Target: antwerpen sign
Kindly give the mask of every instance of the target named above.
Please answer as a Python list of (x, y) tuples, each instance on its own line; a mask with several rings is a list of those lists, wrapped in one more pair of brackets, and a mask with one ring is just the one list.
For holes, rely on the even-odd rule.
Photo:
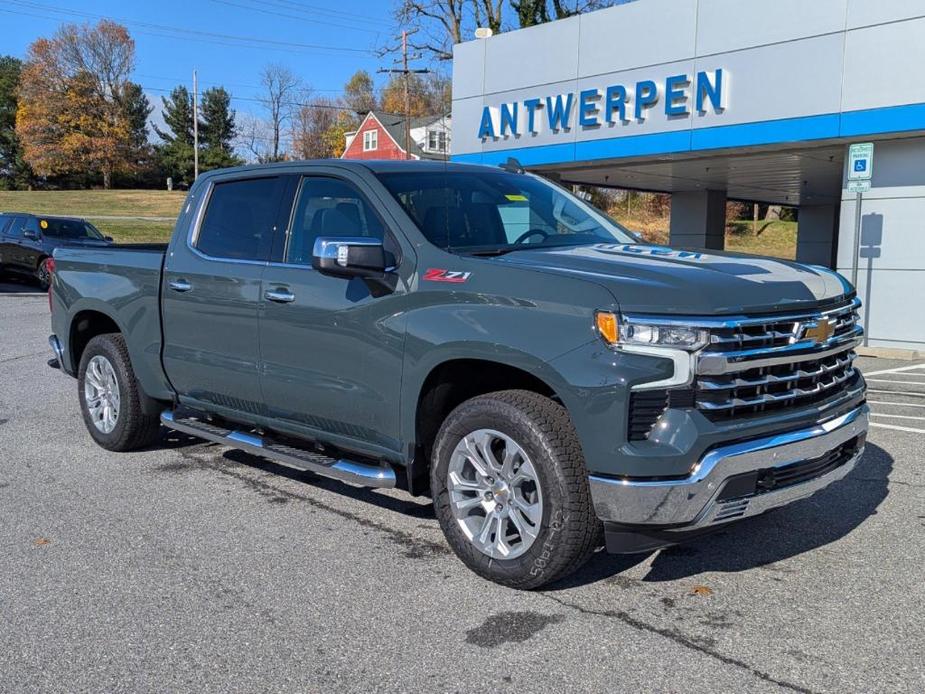
[(590, 88), (579, 92), (525, 99), (519, 102), (506, 102), (497, 107), (484, 106), (477, 136), (483, 140), (537, 133), (543, 131), (558, 133), (577, 127), (584, 129), (644, 122), (654, 109), (662, 109), (669, 119), (689, 118), (694, 110), (701, 114), (711, 110), (718, 113), (724, 111), (728, 92), (728, 74), (722, 68), (709, 71), (699, 71), (695, 75), (681, 74), (669, 76), (662, 81), (642, 80), (633, 85), (614, 84), (601, 88)]

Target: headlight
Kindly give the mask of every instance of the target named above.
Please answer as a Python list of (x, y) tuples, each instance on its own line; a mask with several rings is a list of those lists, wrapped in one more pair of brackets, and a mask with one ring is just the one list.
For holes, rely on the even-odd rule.
[(706, 329), (669, 323), (651, 322), (643, 322), (624, 318), (620, 320), (617, 315), (611, 312), (597, 312), (596, 317), (596, 327), (601, 338), (611, 346), (632, 345), (680, 349), (692, 351), (707, 345), (708, 335)]

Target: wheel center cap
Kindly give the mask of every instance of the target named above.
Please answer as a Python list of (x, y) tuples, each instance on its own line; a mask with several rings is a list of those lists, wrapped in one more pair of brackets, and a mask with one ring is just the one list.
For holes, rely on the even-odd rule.
[(491, 489), (494, 499), (497, 503), (506, 504), (510, 497), (510, 487), (504, 480), (498, 480), (493, 484)]

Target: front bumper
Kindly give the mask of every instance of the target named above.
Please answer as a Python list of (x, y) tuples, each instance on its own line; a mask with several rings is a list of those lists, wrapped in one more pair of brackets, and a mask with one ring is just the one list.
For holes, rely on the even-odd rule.
[[(601, 520), (624, 527), (664, 531), (668, 534), (705, 530), (720, 524), (761, 513), (810, 495), (847, 475), (861, 457), (868, 427), (869, 407), (862, 405), (852, 411), (812, 427), (713, 449), (706, 454), (686, 478), (666, 480), (644, 480), (590, 475), (590, 489), (596, 512)], [(843, 458), (828, 460), (826, 456), (836, 450), (843, 451)], [(773, 482), (777, 478), (796, 481), (776, 487)]]

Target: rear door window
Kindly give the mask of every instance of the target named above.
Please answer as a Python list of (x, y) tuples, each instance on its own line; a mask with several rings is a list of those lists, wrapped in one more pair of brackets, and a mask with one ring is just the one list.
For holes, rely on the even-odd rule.
[(282, 189), (282, 179), (278, 177), (263, 177), (214, 183), (194, 245), (202, 253), (215, 258), (242, 260), (267, 261), (270, 256)]

